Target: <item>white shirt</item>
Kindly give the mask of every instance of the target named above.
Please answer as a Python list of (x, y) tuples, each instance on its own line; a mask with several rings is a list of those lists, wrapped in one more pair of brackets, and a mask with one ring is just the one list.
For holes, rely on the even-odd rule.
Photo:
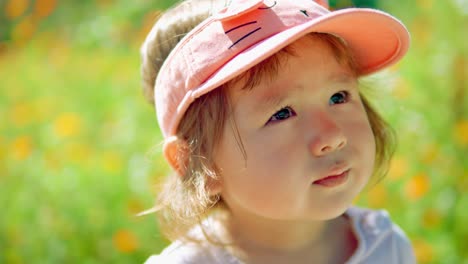
[[(410, 242), (404, 233), (396, 224), (392, 223), (388, 213), (384, 210), (372, 210), (355, 207), (351, 207), (345, 213), (349, 218), (355, 235), (358, 241), (358, 246), (354, 253), (345, 264), (369, 264), (373, 263), (386, 264), (411, 264), (416, 263), (415, 257)], [(175, 241), (158, 255), (151, 256), (144, 264), (196, 264), (200, 263), (205, 264), (242, 264), (244, 263), (219, 246), (207, 244), (185, 244), (180, 241)]]

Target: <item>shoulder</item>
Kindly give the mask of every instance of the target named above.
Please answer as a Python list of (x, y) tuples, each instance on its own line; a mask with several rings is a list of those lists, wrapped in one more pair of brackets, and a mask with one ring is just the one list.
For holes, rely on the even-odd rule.
[[(177, 264), (186, 263), (188, 262), (184, 262), (185, 255), (190, 255), (190, 250), (184, 250), (183, 246), (180, 242), (176, 241), (167, 247), (158, 255), (152, 255), (149, 259), (148, 258), (144, 264), (155, 264), (160, 263)], [(183, 253), (184, 254), (179, 254), (179, 253)]]
[(416, 263), (414, 253), (410, 241), (404, 232), (396, 223), (392, 222), (391, 218), (386, 210), (373, 210), (356, 207), (353, 207), (348, 210), (348, 214), (351, 220), (359, 242), (358, 250), (361, 258), (369, 261), (370, 264), (372, 259), (385, 259), (389, 261), (380, 263)]
[(180, 241), (175, 241), (166, 248), (158, 255), (154, 255), (149, 258), (144, 264), (158, 264), (162, 263), (169, 264), (180, 264), (199, 263), (195, 261), (203, 256), (203, 252), (202, 248), (197, 246), (193, 243), (183, 243)]
[(204, 245), (200, 243), (175, 241), (161, 252), (159, 255), (154, 255), (149, 258), (144, 264), (191, 264), (202, 263), (206, 264), (215, 263), (226, 263), (222, 261), (225, 256), (220, 248), (212, 246), (206, 244)]

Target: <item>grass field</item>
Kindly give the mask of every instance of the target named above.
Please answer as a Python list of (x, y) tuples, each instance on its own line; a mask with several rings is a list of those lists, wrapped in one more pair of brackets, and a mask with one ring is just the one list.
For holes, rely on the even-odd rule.
[[(136, 217), (137, 213), (152, 206), (155, 195), (153, 186), (169, 171), (160, 153), (161, 138), (153, 109), (141, 96), (139, 73), (139, 46), (155, 16), (154, 12), (145, 12), (145, 1), (128, 10), (124, 1), (97, 5), (95, 14), (111, 13), (111, 18), (82, 19), (80, 27), (65, 27), (61, 23), (66, 7), (56, 7), (60, 15), (46, 19), (37, 27), (27, 22), (37, 16), (20, 15), (16, 16), (4, 15), (0, 20), (9, 29), (0, 31), (0, 89), (0, 204), (3, 208), (0, 218), (0, 263), (141, 263), (151, 254), (159, 252), (167, 243), (159, 234), (154, 216)], [(467, 76), (468, 52), (466, 31), (468, 12), (462, 8), (463, 1), (427, 1), (408, 1), (403, 5), (388, 3), (382, 7), (402, 18), (412, 33), (413, 44), (407, 57), (399, 64), (367, 81), (373, 88), (374, 103), (395, 128), (399, 138), (399, 147), (387, 178), (364, 193), (356, 200), (357, 204), (374, 208), (386, 208), (394, 220), (407, 232), (415, 248), (419, 263), (468, 263), (468, 98)], [(84, 1), (91, 6), (93, 1)], [(96, 33), (96, 28), (105, 33)]]

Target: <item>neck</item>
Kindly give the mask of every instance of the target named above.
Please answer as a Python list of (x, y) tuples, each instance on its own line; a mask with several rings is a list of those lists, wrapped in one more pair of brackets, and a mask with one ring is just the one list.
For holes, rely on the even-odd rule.
[(345, 218), (341, 217), (326, 221), (303, 221), (281, 220), (267, 219), (256, 216), (244, 215), (241, 218), (232, 213), (226, 223), (227, 230), (230, 238), (233, 241), (235, 254), (244, 259), (249, 259), (254, 255), (285, 257), (289, 258), (292, 256), (299, 257), (315, 256), (319, 255), (326, 256), (330, 249), (335, 249), (340, 246), (338, 241), (343, 241), (343, 232), (346, 228), (346, 222)]

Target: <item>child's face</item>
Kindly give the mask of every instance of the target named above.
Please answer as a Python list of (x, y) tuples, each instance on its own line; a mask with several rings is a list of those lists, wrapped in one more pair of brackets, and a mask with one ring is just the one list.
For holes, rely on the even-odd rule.
[[(228, 89), (228, 94), (233, 104), (233, 116), (247, 156), (243, 156), (230, 122), (225, 126), (223, 135), (216, 153), (215, 161), (221, 172), (221, 195), (232, 213), (237, 216), (245, 215), (287, 220), (323, 220), (333, 218), (343, 213), (366, 184), (373, 171), (375, 144), (371, 128), (359, 96), (357, 81), (347, 68), (337, 62), (328, 44), (319, 39), (305, 37), (293, 44), (296, 56), (290, 56), (281, 71), (271, 83), (263, 82), (252, 90), (241, 89), (239, 84)], [(330, 186), (318, 184), (317, 180), (336, 173), (343, 168), (349, 170), (343, 182)]]

